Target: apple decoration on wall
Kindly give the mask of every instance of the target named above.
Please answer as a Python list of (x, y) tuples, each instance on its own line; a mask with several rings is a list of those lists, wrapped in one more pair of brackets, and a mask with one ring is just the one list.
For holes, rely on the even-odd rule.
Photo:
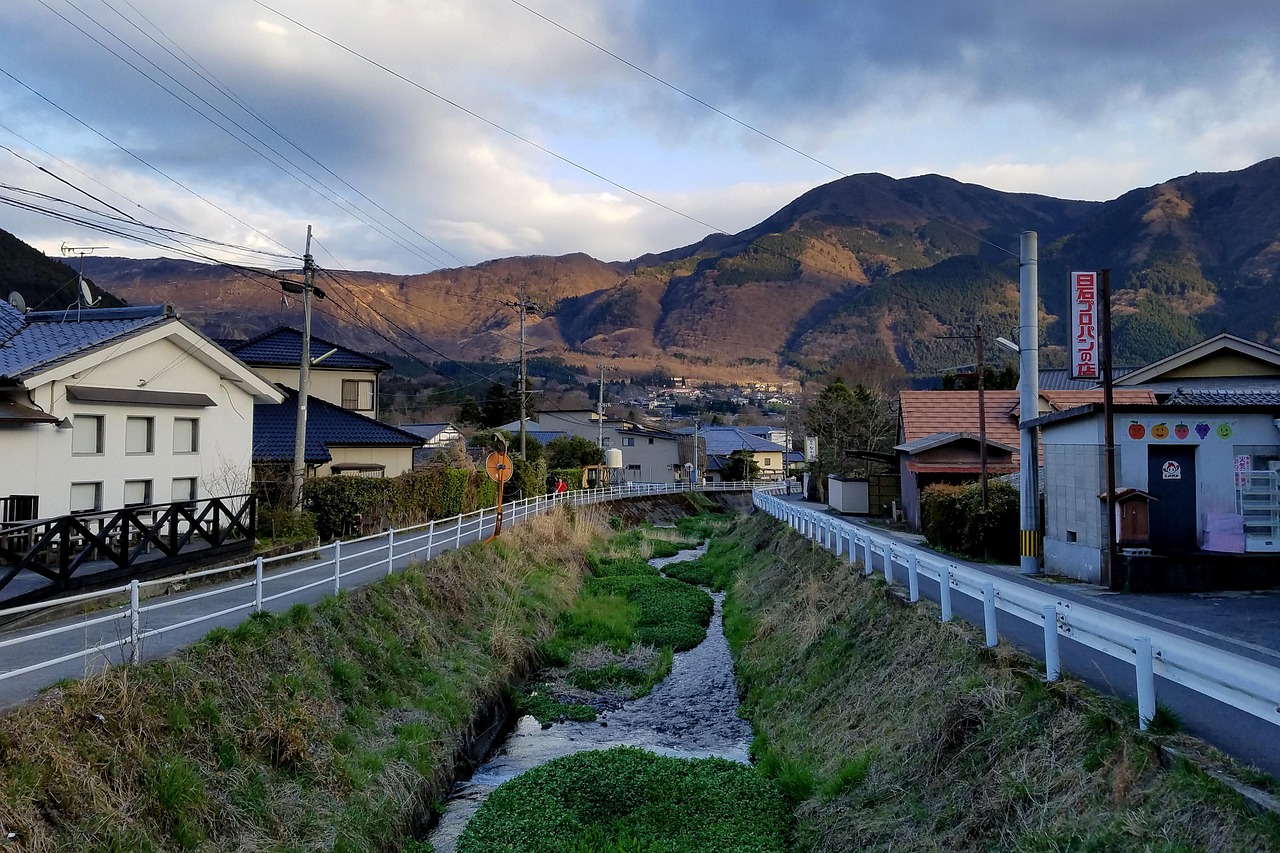
[(1145, 435), (1146, 431), (1144, 425), (1136, 421), (1132, 421), (1128, 428), (1128, 434), (1131, 439), (1136, 440), (1141, 440)]

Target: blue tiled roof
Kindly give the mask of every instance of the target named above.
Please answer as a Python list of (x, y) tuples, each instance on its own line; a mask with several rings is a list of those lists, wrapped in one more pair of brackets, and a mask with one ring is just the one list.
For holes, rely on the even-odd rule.
[[(321, 464), (332, 459), (329, 447), (373, 446), (382, 447), (419, 447), (424, 441), (411, 433), (313, 397), (309, 397), (305, 453), (307, 464)], [(293, 460), (297, 419), (297, 391), (277, 385), (287, 398), (280, 404), (256, 404), (254, 411), (254, 443), (253, 458), (255, 462), (279, 462)]]
[[(301, 362), (302, 336), (301, 331), (288, 327), (282, 326), (244, 341), (224, 340), (218, 342), (248, 365), (297, 367)], [(332, 350), (337, 350), (315, 366), (321, 368), (373, 370), (382, 371), (391, 368), (388, 363), (348, 348), (311, 336), (311, 356), (313, 360)]]
[(710, 455), (729, 455), (735, 451), (746, 450), (755, 452), (774, 451), (780, 452), (784, 450), (782, 446), (759, 437), (735, 427), (709, 427), (699, 430), (698, 435), (705, 440), (706, 452)]
[(0, 376), (15, 378), (46, 368), (66, 359), (81, 356), (98, 348), (124, 340), (147, 328), (169, 322), (175, 316), (163, 306), (36, 312), (21, 315), (6, 303), (0, 310)]

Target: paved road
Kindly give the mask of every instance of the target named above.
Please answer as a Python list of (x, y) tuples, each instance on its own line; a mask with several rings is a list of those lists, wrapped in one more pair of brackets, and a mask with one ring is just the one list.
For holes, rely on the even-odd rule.
[[(940, 554), (944, 559), (997, 578), (1036, 589), (1061, 598), (1193, 639), (1202, 643), (1280, 668), (1280, 591), (1183, 595), (1140, 595), (1112, 593), (1091, 585), (1021, 575), (1016, 567), (964, 561)], [(1157, 701), (1177, 713), (1187, 731), (1241, 761), (1280, 778), (1280, 726), (1211, 699), (1158, 676), (1156, 680)], [(1059, 635), (1062, 670), (1102, 692), (1136, 702), (1134, 666)], [(1044, 651), (1043, 627), (1001, 611), (998, 617), (1000, 638), (1043, 660)], [(983, 624), (982, 602), (965, 595), (952, 595), (954, 616), (979, 626)], [(859, 524), (877, 534), (927, 551), (922, 537)], [(939, 598), (938, 583), (920, 574), (920, 595), (936, 602)], [(829, 511), (826, 505), (795, 500), (797, 504), (824, 514)], [(905, 584), (906, 570), (897, 565), (894, 580)], [(874, 570), (883, 573), (883, 557), (874, 555)]]

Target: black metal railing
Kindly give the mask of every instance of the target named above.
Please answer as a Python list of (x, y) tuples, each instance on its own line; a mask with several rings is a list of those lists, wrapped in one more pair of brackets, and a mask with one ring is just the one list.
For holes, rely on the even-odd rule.
[(42, 577), (41, 594), (46, 594), (84, 586), (87, 581), (110, 581), (145, 570), (159, 569), (189, 560), (194, 552), (211, 557), (252, 545), (256, 534), (256, 501), (252, 495), (245, 494), (171, 503), (133, 506), (117, 510), (82, 512), (54, 518), (0, 525), (0, 596), (13, 581), (25, 572)]

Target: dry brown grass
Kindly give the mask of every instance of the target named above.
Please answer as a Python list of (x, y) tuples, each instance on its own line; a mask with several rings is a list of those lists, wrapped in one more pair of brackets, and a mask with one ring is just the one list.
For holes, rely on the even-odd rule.
[(314, 849), (397, 850), (407, 830), (452, 776), (454, 756), (475, 709), (498, 696), (581, 585), (585, 553), (600, 529), (597, 515), (555, 513), (520, 524), (492, 545), (463, 549), (322, 605), (269, 619), (251, 620), (235, 632), (217, 631), (207, 641), (170, 659), (134, 668), (117, 667), (59, 687), (0, 721), (0, 850), (205, 850)]
[(1187, 770), (1163, 770), (1156, 759), (1157, 739), (1134, 731), (1123, 708), (1071, 680), (1045, 686), (1034, 663), (1006, 646), (986, 651), (978, 631), (961, 623), (940, 624), (933, 605), (906, 605), (877, 582), (781, 530), (769, 519), (752, 519), (741, 532), (745, 541), (760, 544), (762, 526), (781, 534), (744, 566), (732, 593), (730, 610), (749, 618), (750, 631), (737, 664), (747, 710), (758, 732), (767, 733), (771, 749), (812, 773), (820, 790), (851, 758), (869, 753), (873, 756), (864, 778), (834, 794), (820, 792), (800, 805), (799, 850), (843, 852), (853, 850), (914, 851), (1126, 851), (1267, 850), (1280, 848), (1280, 822), (1259, 823), (1220, 787)]

